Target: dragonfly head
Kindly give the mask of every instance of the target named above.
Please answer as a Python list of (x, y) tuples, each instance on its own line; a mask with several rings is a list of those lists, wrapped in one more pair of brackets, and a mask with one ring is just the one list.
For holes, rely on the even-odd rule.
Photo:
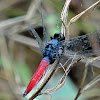
[(45, 51), (43, 55), (44, 57), (48, 56), (50, 60), (51, 65), (55, 60), (55, 59), (60, 58), (63, 56), (64, 50), (64, 44), (63, 44), (65, 40), (65, 38), (63, 34), (61, 33), (55, 33), (54, 35), (48, 43), (45, 48)]
[(65, 36), (61, 33), (55, 33), (53, 38), (59, 40), (57, 41), (61, 41), (65, 40)]

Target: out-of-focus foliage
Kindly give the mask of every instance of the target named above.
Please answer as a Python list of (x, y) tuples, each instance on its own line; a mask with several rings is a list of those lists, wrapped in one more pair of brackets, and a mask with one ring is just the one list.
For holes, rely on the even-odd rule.
[(6, 10), (6, 12), (7, 16), (11, 18), (14, 17), (21, 16), (25, 14), (26, 12), (23, 10), (16, 8), (10, 8)]
[(18, 63), (15, 65), (19, 75), (24, 85), (27, 85), (29, 82), (31, 78), (32, 74), (30, 71), (29, 67), (24, 63)]

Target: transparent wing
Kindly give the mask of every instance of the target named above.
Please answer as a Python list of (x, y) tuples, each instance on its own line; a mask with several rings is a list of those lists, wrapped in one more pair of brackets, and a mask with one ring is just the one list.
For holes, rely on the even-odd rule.
[(97, 31), (97, 32), (86, 34), (88, 35), (84, 35), (72, 38), (67, 41), (66, 42), (66, 48), (65, 53), (69, 54), (68, 53), (70, 54), (68, 55), (72, 54), (76, 54), (74, 53), (79, 54), (88, 55), (89, 53), (89, 55), (93, 54), (97, 52), (100, 52), (100, 31)]

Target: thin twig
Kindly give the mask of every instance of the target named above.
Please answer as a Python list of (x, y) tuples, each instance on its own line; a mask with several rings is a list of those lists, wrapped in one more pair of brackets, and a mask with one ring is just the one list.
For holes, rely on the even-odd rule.
[[(87, 76), (88, 66), (93, 63), (94, 61), (100, 60), (100, 57), (96, 57), (96, 58), (91, 58), (87, 60), (87, 63), (85, 64), (85, 70), (84, 70), (83, 77), (82, 77), (82, 80), (77, 94), (74, 100), (77, 100), (77, 99), (81, 95), (82, 92), (85, 91), (88, 86), (90, 84), (92, 85), (96, 83), (96, 81), (95, 80), (96, 78), (93, 81), (91, 81), (92, 82), (87, 85), (83, 88), (84, 82), (85, 82), (86, 76)], [(99, 75), (100, 78), (100, 75)], [(100, 79), (99, 79), (100, 80)], [(97, 81), (98, 81), (98, 80)], [(92, 84), (91, 84), (92, 83)]]
[(98, 76), (86, 85), (80, 92), (82, 93), (87, 90), (94, 86), (96, 83), (100, 81), (100, 73)]
[[(68, 12), (69, 7), (71, 0), (66, 0), (63, 8), (61, 14), (61, 21), (63, 21), (61, 29), (61, 33), (64, 34), (64, 37), (67, 30), (66, 29), (67, 24)], [(67, 38), (68, 38), (68, 37), (67, 36)]]
[(90, 15), (93, 11), (98, 5), (99, 3), (98, 4), (93, 7), (93, 8), (89, 13), (84, 19), (86, 20)]
[[(74, 17), (70, 20), (67, 26), (67, 32), (69, 32), (70, 25), (76, 21), (84, 14), (89, 10), (94, 7), (100, 3), (100, 0), (98, 0), (98, 1), (85, 10), (80, 13)], [(66, 37), (67, 35), (68, 34), (70, 33), (66, 33)]]
[(82, 89), (86, 78), (88, 68), (89, 64), (90, 63), (86, 63), (85, 68), (81, 82), (78, 92), (74, 100), (78, 100), (76, 99), (80, 96), (81, 92)]

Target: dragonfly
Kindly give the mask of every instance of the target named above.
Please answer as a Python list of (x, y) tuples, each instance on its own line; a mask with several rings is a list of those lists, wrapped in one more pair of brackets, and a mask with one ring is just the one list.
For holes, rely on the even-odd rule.
[[(95, 32), (84, 35), (79, 36), (72, 38), (68, 39), (63, 35), (65, 34), (59, 33), (55, 33), (53, 37), (50, 37), (50, 40), (47, 39), (46, 28), (44, 26), (43, 21), (42, 19), (43, 31), (43, 42), (40, 38), (37, 32), (31, 27), (30, 29), (37, 41), (43, 56), (43, 58), (39, 65), (38, 69), (36, 71), (32, 77), (23, 95), (24, 97), (34, 88), (41, 78), (48, 67), (49, 65), (54, 64), (54, 61), (55, 63), (56, 59), (59, 59), (59, 62), (61, 58), (62, 59), (67, 56), (68, 58), (68, 56), (73, 57), (73, 55), (80, 55), (89, 56), (94, 55), (98, 52), (100, 52), (99, 48), (100, 46), (100, 31)], [(96, 49), (94, 49), (95, 44), (96, 45), (98, 45)], [(94, 39), (95, 36), (95, 40), (91, 40)]]
[[(99, 51), (100, 50), (93, 50), (92, 48), (93, 44), (98, 44), (100, 47), (100, 33), (99, 31), (94, 33), (90, 33), (86, 35), (79, 36), (72, 38), (71, 38), (68, 40), (66, 40), (64, 35), (61, 33), (55, 33), (53, 37), (52, 36), (50, 41), (47, 41), (45, 38), (45, 42), (46, 44), (44, 48), (42, 43), (43, 43), (40, 39), (40, 38), (35, 30), (31, 28), (31, 30), (35, 37), (38, 42), (39, 46), (40, 44), (42, 55), (43, 53), (43, 58), (38, 68), (32, 78), (30, 82), (27, 87), (26, 91), (24, 92), (23, 96), (26, 96), (34, 87), (42, 76), (44, 72), (49, 65), (49, 64), (53, 64), (56, 59), (59, 58), (59, 59), (63, 58), (66, 54), (69, 55), (73, 55), (77, 54), (82, 55), (92, 55)], [(88, 39), (91, 37), (96, 37), (97, 40), (93, 43)], [(45, 33), (44, 36), (45, 37), (47, 37)]]

